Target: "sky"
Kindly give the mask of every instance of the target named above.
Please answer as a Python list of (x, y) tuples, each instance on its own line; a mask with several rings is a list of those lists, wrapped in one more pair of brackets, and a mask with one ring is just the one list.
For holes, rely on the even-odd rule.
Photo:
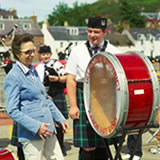
[(37, 16), (37, 20), (38, 22), (42, 21), (48, 17), (48, 14), (52, 13), (53, 9), (54, 7), (55, 9), (57, 4), (58, 6), (59, 2), (63, 2), (67, 4), (68, 4), (69, 7), (72, 7), (74, 2), (76, 2), (76, 1), (80, 4), (81, 3), (93, 3), (97, 1), (97, 0), (0, 0), (0, 8), (8, 10), (12, 10), (14, 7), (17, 11), (18, 18), (19, 17), (25, 17), (25, 16), (29, 17), (33, 15), (33, 14)]

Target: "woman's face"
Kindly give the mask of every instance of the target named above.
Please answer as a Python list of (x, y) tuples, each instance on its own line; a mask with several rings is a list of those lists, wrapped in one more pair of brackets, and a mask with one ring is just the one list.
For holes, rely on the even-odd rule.
[(28, 67), (30, 67), (28, 66), (32, 63), (36, 50), (36, 49), (32, 41), (30, 41), (28, 42), (22, 43), (20, 47), (21, 49), (20, 48), (20, 53), (16, 55), (21, 63)]

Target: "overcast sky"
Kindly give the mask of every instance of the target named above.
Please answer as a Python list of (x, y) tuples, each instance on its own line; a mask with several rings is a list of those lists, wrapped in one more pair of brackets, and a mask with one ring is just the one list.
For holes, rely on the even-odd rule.
[(29, 17), (33, 15), (33, 12), (37, 17), (38, 22), (41, 21), (43, 21), (46, 17), (47, 19), (47, 15), (51, 13), (56, 6), (57, 5), (61, 2), (67, 3), (70, 6), (68, 7), (72, 7), (72, 4), (77, 1), (78, 1), (79, 5), (81, 3), (92, 3), (98, 1), (96, 0), (0, 0), (0, 8), (8, 10), (12, 10), (14, 7), (17, 11), (17, 13), (18, 17), (22, 17), (27, 16)]

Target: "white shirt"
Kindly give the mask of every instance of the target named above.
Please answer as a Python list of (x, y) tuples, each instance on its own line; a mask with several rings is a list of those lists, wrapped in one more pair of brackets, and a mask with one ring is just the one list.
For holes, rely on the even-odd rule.
[[(38, 73), (38, 74), (40, 78), (40, 79), (42, 83), (44, 78), (45, 64), (48, 68), (49, 67), (56, 69), (54, 70), (57, 71), (58, 75), (64, 75), (65, 73), (64, 67), (59, 61), (55, 61), (52, 59), (46, 64), (42, 62), (38, 64), (35, 68)], [(53, 68), (52, 66), (53, 63)]]
[[(85, 43), (81, 45), (79, 45), (73, 48), (70, 55), (66, 65), (65, 72), (69, 74), (71, 74), (76, 76), (76, 81), (79, 82), (83, 82), (84, 80), (86, 70), (90, 60), (91, 60), (91, 58)], [(121, 53), (120, 50), (108, 42), (107, 46), (105, 50), (106, 51), (112, 53), (112, 54)]]

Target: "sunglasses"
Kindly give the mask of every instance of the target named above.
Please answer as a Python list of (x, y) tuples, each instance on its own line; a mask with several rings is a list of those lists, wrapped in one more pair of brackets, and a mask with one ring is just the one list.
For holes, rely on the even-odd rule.
[(35, 49), (29, 50), (21, 50), (21, 52), (25, 53), (27, 55), (31, 55), (32, 53), (35, 54), (36, 52), (36, 47), (33, 48)]

